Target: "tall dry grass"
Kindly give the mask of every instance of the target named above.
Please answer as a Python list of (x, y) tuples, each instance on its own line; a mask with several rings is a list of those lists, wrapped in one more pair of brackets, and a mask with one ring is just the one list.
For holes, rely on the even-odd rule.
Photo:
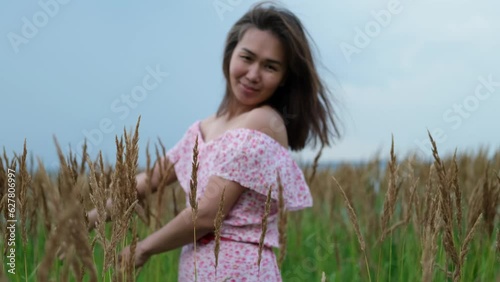
[[(391, 278), (400, 281), (432, 281), (438, 279), (465, 281), (478, 274), (477, 269), (481, 264), (494, 265), (500, 263), (500, 230), (499, 225), (500, 189), (500, 150), (491, 155), (484, 148), (475, 153), (465, 152), (442, 158), (433, 139), (429, 134), (432, 146), (432, 161), (420, 159), (415, 156), (397, 157), (394, 139), (387, 164), (379, 156), (362, 165), (341, 164), (333, 169), (319, 170), (316, 159), (308, 179), (315, 203), (313, 208), (304, 212), (289, 214), (284, 205), (282, 185), (278, 187), (279, 250), (278, 261), (285, 281), (310, 281), (310, 276), (319, 281), (366, 280), (387, 281)], [(155, 145), (156, 163), (161, 167), (158, 191), (154, 195), (151, 187), (140, 200), (135, 190), (137, 169), (139, 120), (133, 132), (124, 131), (123, 136), (116, 138), (117, 155), (113, 165), (105, 164), (101, 153), (94, 159), (86, 154), (86, 144), (81, 159), (74, 153), (64, 154), (55, 140), (60, 166), (57, 172), (47, 171), (42, 161), (38, 159), (36, 167), (29, 164), (28, 141), (23, 145), (22, 153), (11, 158), (4, 152), (0, 162), (0, 212), (6, 220), (8, 214), (6, 200), (6, 168), (16, 168), (18, 182), (16, 214), (19, 218), (19, 227), (22, 272), (28, 281), (70, 280), (75, 281), (133, 281), (152, 275), (138, 272), (133, 268), (133, 260), (126, 261), (120, 266), (116, 265), (119, 252), (125, 245), (131, 245), (132, 254), (139, 238), (158, 229), (182, 209), (184, 194), (177, 183), (165, 188), (168, 173), (173, 173), (173, 166), (160, 161), (166, 150), (163, 144)], [(193, 224), (196, 225), (197, 192), (197, 148), (195, 145), (189, 205), (193, 208)], [(216, 242), (214, 253), (217, 262), (221, 243), (220, 233), (223, 217), (221, 207), (225, 197), (222, 193), (217, 217), (214, 223)], [(259, 264), (263, 248), (272, 198), (268, 193), (262, 219), (262, 234), (259, 246)], [(94, 231), (87, 233), (89, 228), (85, 212), (95, 207), (98, 215)], [(146, 175), (152, 176), (151, 158), (148, 145)], [(0, 281), (7, 278), (5, 268), (0, 268)], [(313, 267), (306, 262), (310, 255), (316, 263)], [(36, 250), (36, 244), (44, 244), (43, 253)], [(351, 265), (356, 265), (357, 273), (350, 273)], [(5, 220), (0, 221), (2, 233), (5, 229)], [(310, 238), (318, 238), (313, 245), (308, 244)], [(106, 224), (107, 219), (112, 219), (112, 224)], [(8, 234), (2, 236), (5, 243)], [(4, 254), (7, 247), (3, 244)]]
[(198, 161), (198, 135), (195, 140), (195, 144), (193, 148), (193, 152), (192, 171), (190, 183), (189, 201), (191, 208), (192, 213), (193, 233), (194, 257), (194, 273), (195, 281), (197, 281), (197, 253), (196, 255), (197, 249), (196, 223), (198, 211), (198, 203), (197, 192), (198, 188), (197, 181), (197, 173), (199, 164)]

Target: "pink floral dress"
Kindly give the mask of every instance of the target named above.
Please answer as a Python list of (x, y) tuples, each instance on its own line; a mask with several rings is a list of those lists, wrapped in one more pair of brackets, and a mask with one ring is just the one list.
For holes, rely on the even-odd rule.
[[(189, 207), (189, 185), (192, 167), (192, 153), (196, 136), (198, 136), (198, 159), (199, 163), (197, 195), (199, 199), (203, 194), (210, 176), (215, 175), (228, 180), (234, 181), (247, 188), (222, 223), (221, 236), (226, 239), (221, 241), (217, 271), (215, 271), (214, 240), (207, 242), (198, 242), (196, 255), (198, 281), (281, 281), (281, 276), (272, 247), (279, 247), (277, 219), (278, 182), (277, 175), (279, 174), (284, 190), (285, 207), (289, 210), (297, 210), (312, 206), (312, 197), (301, 170), (291, 156), (290, 152), (271, 137), (257, 130), (242, 128), (228, 130), (221, 136), (208, 142), (204, 142), (200, 129), (200, 121), (196, 121), (188, 130), (183, 137), (166, 155), (174, 163), (178, 181), (186, 193), (186, 202)], [(193, 243), (182, 248), (179, 269), (179, 281), (194, 281), (194, 256)], [(258, 258), (258, 246), (261, 233), (261, 223), (265, 208), (265, 203), (269, 187), (271, 187), (271, 206), (261, 263), (259, 268), (257, 264)]]

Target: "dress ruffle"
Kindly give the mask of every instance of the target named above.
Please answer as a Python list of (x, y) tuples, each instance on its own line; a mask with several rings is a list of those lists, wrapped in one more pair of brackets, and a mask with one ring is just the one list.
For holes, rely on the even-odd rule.
[(279, 194), (279, 184), (283, 185), (283, 192), (285, 207), (289, 210), (295, 210), (312, 206), (312, 199), (302, 171), (291, 157), (290, 153), (284, 147), (271, 137), (259, 131), (245, 128), (240, 128), (227, 131), (223, 136), (213, 141), (220, 148), (217, 157), (220, 161), (216, 161), (211, 174), (216, 175), (228, 180), (234, 181), (247, 188), (267, 196), (270, 186), (272, 199), (278, 200)]

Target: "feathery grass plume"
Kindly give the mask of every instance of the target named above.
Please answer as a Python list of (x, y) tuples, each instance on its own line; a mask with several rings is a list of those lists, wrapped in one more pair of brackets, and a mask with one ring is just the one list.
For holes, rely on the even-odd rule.
[(482, 181), (478, 181), (472, 190), (469, 195), (468, 202), (467, 222), (467, 226), (471, 226), (473, 225), (475, 220), (479, 214), (483, 211), (483, 191), (482, 189), (484, 185), (483, 179)]
[(5, 161), (5, 166), (6, 168), (10, 168), (13, 169), (13, 167), (9, 165), (11, 164), (11, 163), (6, 152), (5, 145), (3, 148), (3, 158)]
[[(158, 144), (160, 144), (162, 150), (162, 154), (159, 153), (157, 144), (155, 144), (156, 158), (156, 164), (158, 165), (160, 173), (160, 178), (158, 182), (157, 190), (156, 213), (156, 229), (160, 228), (162, 224), (160, 218), (164, 218), (164, 216), (160, 214), (164, 211), (163, 204), (163, 200), (168, 180), (174, 168), (174, 164), (170, 163), (166, 157), (167, 153), (165, 147), (158, 137)], [(174, 205), (174, 217), (178, 215), (177, 204), (174, 189), (171, 188)]]
[[(85, 207), (85, 199), (86, 199), (89, 192), (87, 187), (89, 187), (88, 178), (85, 174), (78, 174), (77, 179), (74, 187), (76, 196), (82, 207)], [(87, 212), (85, 208), (82, 208), (82, 217), (84, 221), (86, 228), (89, 224), (87, 216)]]
[(442, 210), (441, 202), (442, 200), (440, 196), (439, 192), (437, 188), (435, 188), (432, 191), (433, 194), (429, 208), (431, 210), (429, 213), (430, 218), (428, 224), (433, 232), (436, 230), (439, 231), (439, 228), (442, 228), (442, 221), (439, 220), (439, 215), (441, 215), (441, 208)]
[(418, 179), (412, 182), (413, 183), (410, 189), (410, 196), (407, 204), (404, 210), (403, 219), (395, 223), (390, 227), (385, 229), (377, 242), (381, 243), (387, 234), (391, 233), (396, 229), (401, 226), (406, 225), (409, 223), (411, 215), (411, 211), (414, 200), (416, 195), (416, 191), (418, 180)]
[(138, 201), (137, 186), (137, 182), (136, 178), (137, 172), (139, 149), (138, 145), (139, 137), (139, 127), (141, 119), (141, 116), (139, 116), (136, 125), (135, 129), (132, 134), (127, 135), (125, 131), (126, 140), (125, 161), (125, 165), (127, 178), (125, 187), (125, 191), (124, 195), (126, 199), (126, 208), (131, 211), (125, 214), (124, 217), (123, 233), (125, 234), (128, 229), (131, 222), (132, 216), (132, 212), (136, 209)]
[(162, 209), (159, 207), (162, 206), (162, 195), (164, 188), (164, 184), (166, 181), (166, 177), (164, 172), (164, 168), (167, 164), (161, 161), (162, 157), (159, 151), (157, 144), (155, 144), (156, 161), (156, 165), (158, 165), (160, 174), (160, 178), (158, 182), (156, 201), (155, 214), (152, 215), (155, 217), (155, 225), (154, 229), (158, 229), (161, 227), (162, 223), (160, 219), (161, 216), (160, 216)]
[(366, 252), (366, 244), (359, 227), (357, 216), (344, 190), (339, 183), (336, 178), (332, 176), (332, 178), (341, 192), (344, 199), (344, 202), (347, 207), (348, 215), (349, 218), (354, 228), (358, 241), (360, 248), (363, 253), (365, 262), (366, 269), (369, 279), (370, 282), (371, 280), (371, 276), (369, 268), (369, 265)]
[[(97, 211), (97, 220), (95, 224), (96, 234), (94, 239), (98, 240), (103, 248), (104, 254), (104, 261), (110, 260), (111, 253), (109, 252), (111, 251), (107, 244), (109, 244), (106, 237), (105, 228), (106, 219), (107, 215), (106, 207), (107, 197), (105, 191), (105, 187), (99, 186), (96, 179), (96, 174), (95, 167), (90, 158), (86, 158), (90, 170), (89, 177), (91, 190), (90, 199), (93, 205)], [(102, 275), (101, 279), (104, 281), (107, 268), (103, 268)], [(99, 152), (99, 158), (102, 166), (102, 154), (103, 153)], [(89, 226), (87, 229), (89, 230), (94, 227)], [(101, 174), (103, 173), (101, 169)]]
[(25, 257), (26, 257), (26, 246), (28, 242), (26, 226), (27, 226), (27, 220), (26, 216), (28, 209), (27, 202), (28, 204), (28, 187), (31, 186), (31, 178), (26, 167), (26, 157), (28, 153), (26, 149), (26, 139), (24, 139), (23, 154), (19, 162), (19, 186), (18, 184), (19, 190), (18, 196), (19, 204), (19, 208), (21, 212), (21, 220), (22, 224), (21, 233), (21, 237), (23, 241)]
[(382, 225), (382, 235), (380, 241), (383, 241), (385, 238), (385, 234), (387, 234), (386, 230), (394, 212), (398, 189), (397, 184), (397, 168), (396, 157), (394, 153), (394, 137), (392, 136), (391, 148), (390, 155), (391, 159), (388, 165), (390, 174), (388, 188), (384, 202), (383, 214), (381, 219)]
[(72, 250), (73, 256), (70, 261), (71, 268), (74, 276), (77, 281), (83, 281), (83, 277), (85, 272), (85, 265), (81, 265), (75, 257), (76, 255), (75, 247), (76, 246), (72, 245), (70, 247)]
[(494, 192), (494, 188), (491, 183), (489, 179), (489, 161), (486, 167), (483, 185), (482, 194), (482, 212), (485, 225), (488, 235), (493, 234), (494, 226), (494, 221), (497, 211), (497, 195), (499, 194)]
[(132, 240), (130, 244), (130, 252), (129, 261), (127, 262), (126, 275), (128, 281), (135, 281), (134, 277), (135, 277), (134, 273), (135, 269), (135, 263), (136, 249), (138, 241), (137, 228), (137, 218), (133, 217), (131, 225), (132, 225)]
[(323, 270), (322, 275), (321, 282), (326, 282), (326, 276), (324, 271)]
[(132, 139), (128, 138), (127, 140), (125, 156), (127, 171), (128, 180), (127, 191), (128, 205), (132, 205), (131, 204), (138, 199), (137, 192), (137, 183), (136, 179), (137, 171), (138, 160), (139, 150), (138, 144), (139, 138), (139, 127), (141, 119), (139, 115)]
[[(107, 203), (109, 196), (109, 190), (107, 178), (104, 164), (102, 155), (102, 151), (99, 151), (99, 162), (100, 174), (98, 175), (95, 170), (95, 164), (94, 167), (94, 171), (92, 174), (95, 180), (94, 187), (98, 187), (100, 191), (95, 191), (95, 189), (91, 189), (91, 195), (95, 194), (95, 198), (98, 205), (94, 204), (98, 213), (97, 221), (102, 223), (102, 226), (96, 227), (101, 229), (102, 234), (106, 234), (104, 232), (105, 228), (105, 224), (107, 220), (110, 215), (110, 211), (107, 210)], [(99, 175), (99, 183), (97, 181)], [(89, 168), (91, 163), (89, 161)]]
[[(422, 235), (422, 253), (421, 257), (422, 275), (422, 282), (432, 281), (434, 270), (435, 260), (436, 254), (438, 247), (437, 243), (438, 229), (435, 223), (435, 219), (438, 212), (437, 211), (439, 208), (439, 204), (432, 201), (431, 204), (426, 208), (431, 210), (429, 213), (431, 219), (426, 221)], [(439, 198), (437, 198), (438, 193), (434, 193), (435, 197), (431, 197), (439, 202)]]
[[(164, 177), (162, 181), (162, 186), (164, 187), (166, 186), (166, 182), (172, 173), (174, 173), (174, 163), (169, 163), (168, 159), (165, 157), (167, 153), (166, 147), (165, 147), (160, 138), (158, 138), (158, 142), (160, 145), (162, 149), (162, 153), (164, 165), (165, 168), (166, 166), (166, 172)], [(171, 189), (173, 204), (174, 217), (178, 215), (179, 214), (179, 210), (174, 189)], [(160, 196), (162, 196), (165, 189), (164, 189), (159, 192)], [(163, 204), (162, 206), (160, 201), (160, 205), (158, 207), (163, 210)]]
[[(60, 278), (59, 276), (60, 281), (65, 281), (65, 282), (69, 281), (69, 275), (70, 263), (64, 263), (60, 272)], [(68, 246), (70, 247), (66, 248), (66, 259), (70, 260), (68, 261), (73, 261), (74, 259), (74, 255), (75, 251), (73, 246)]]
[[(83, 221), (80, 216), (80, 220), (76, 219), (72, 222), (73, 226), (69, 229), (71, 238), (73, 239), (72, 245), (75, 247), (77, 256), (73, 265), (74, 274), (78, 274), (78, 272), (82, 268), (78, 268), (76, 260), (77, 258), (79, 263), (86, 271), (87, 269), (90, 271), (91, 281), (98, 281), (97, 276), (97, 271), (93, 259), (93, 254), (90, 245), (88, 241), (88, 236)], [(80, 210), (83, 207), (79, 207)], [(76, 277), (81, 276), (80, 274)], [(81, 212), (78, 213), (81, 214)]]
[[(168, 179), (173, 172), (174, 164), (170, 163), (166, 157), (166, 148), (158, 137), (158, 142), (160, 145), (162, 150), (162, 154), (160, 155), (157, 145), (155, 143), (155, 148), (157, 160), (156, 163), (159, 167), (160, 177), (158, 184), (157, 190), (158, 190), (156, 198), (157, 198), (156, 209), (156, 229), (160, 228), (162, 224), (160, 218), (163, 218), (161, 212), (165, 210), (163, 206), (163, 201), (165, 189)], [(171, 189), (172, 193), (173, 202), (174, 210), (174, 217), (178, 215), (178, 211), (174, 189)]]
[[(37, 174), (37, 170), (36, 173), (33, 168), (34, 164), (32, 163), (33, 159), (33, 154), (30, 155), (29, 174), (31, 179), (30, 184), (29, 190), (31, 191), (31, 197), (29, 197), (29, 201), (27, 204), (29, 210), (27, 215), (29, 227), (28, 226), (27, 234), (31, 235), (38, 234), (38, 229), (40, 226), (39, 216), (38, 215), (40, 211), (40, 200), (38, 200), (42, 198), (42, 191), (38, 189), (35, 189), (36, 185), (35, 183)], [(0, 213), (1, 215), (1, 208)]]
[(279, 251), (278, 264), (281, 269), (281, 267), (283, 262), (286, 254), (287, 236), (287, 211), (285, 205), (283, 188), (279, 174), (277, 172), (278, 190), (278, 214), (279, 222), (278, 226), (279, 238), (279, 247), (280, 245)]
[[(477, 218), (473, 226), (471, 226), (465, 238), (462, 243), (460, 254), (460, 265), (463, 266), (465, 262), (465, 257), (467, 253), (469, 250), (469, 245), (475, 233), (477, 227), (482, 218), (482, 214), (480, 214)], [(454, 277), (454, 281), (460, 281), (460, 276), (460, 272), (455, 274), (457, 275)]]
[(407, 160), (407, 172), (406, 176), (408, 179), (409, 184), (410, 182), (409, 196), (405, 197), (405, 207), (403, 215), (403, 218), (408, 225), (412, 216), (412, 212), (413, 206), (416, 214), (419, 210), (418, 205), (418, 194), (417, 190), (418, 184), (420, 180), (420, 177), (415, 177), (415, 171), (413, 166), (413, 162), (416, 156), (412, 156), (411, 158)]
[[(172, 196), (173, 208), (174, 217), (178, 215), (179, 213), (179, 208), (177, 202), (175, 191), (175, 189), (171, 189)], [(172, 162), (169, 167), (167, 171), (167, 175), (169, 175), (172, 173), (174, 173), (174, 165)]]
[(73, 181), (74, 180), (76, 179), (77, 172), (76, 156), (74, 156), (72, 151), (70, 147), (68, 156), (66, 157), (66, 161), (68, 165), (69, 169), (70, 177)]
[(452, 168), (451, 177), (451, 184), (453, 188), (455, 196), (455, 204), (457, 211), (457, 215), (456, 219), (460, 238), (462, 235), (462, 230), (463, 226), (462, 221), (462, 214), (463, 212), (461, 200), (462, 194), (461, 196), (461, 191), (458, 180), (459, 173), (458, 166), (456, 159), (457, 154), (457, 150), (455, 150), (452, 161), (452, 165), (451, 170)]
[(193, 232), (194, 257), (194, 267), (195, 281), (197, 281), (197, 267), (196, 252), (197, 248), (196, 231), (196, 222), (198, 210), (197, 193), (197, 183), (198, 159), (198, 136), (196, 136), (195, 143), (193, 148), (192, 167), (192, 171), (190, 183), (189, 201), (191, 208), (192, 212)]
[(443, 163), (440, 158), (438, 152), (436, 144), (429, 131), (428, 134), (431, 141), (433, 155), (435, 162), (436, 169), (438, 173), (439, 182), (438, 185), (441, 201), (441, 215), (444, 222), (444, 234), (443, 241), (445, 250), (448, 258), (450, 258), (455, 266), (455, 269), (460, 273), (460, 263), (457, 250), (455, 246), (453, 235), (453, 228), (452, 205), (450, 195), (450, 183), (447, 179), (446, 170)]
[(260, 238), (259, 243), (258, 258), (258, 262), (257, 262), (259, 270), (260, 272), (260, 264), (262, 257), (262, 252), (264, 247), (264, 243), (265, 237), (267, 230), (267, 222), (270, 211), (271, 204), (271, 200), (272, 184), (269, 188), (265, 204), (265, 208), (261, 223), (261, 227), (262, 229)]
[[(109, 248), (108, 253), (113, 254), (117, 248), (118, 243), (123, 237), (120, 232), (124, 229), (121, 225), (124, 225), (123, 219), (123, 215), (126, 209), (125, 198), (121, 190), (126, 184), (126, 169), (124, 163), (123, 156), (124, 144), (123, 146), (123, 137), (121, 137), (119, 142), (116, 135), (115, 142), (117, 147), (115, 169), (112, 178), (110, 187), (111, 191), (111, 202), (113, 203), (111, 208), (112, 228), (111, 241), (107, 248)], [(104, 269), (107, 270), (111, 266), (116, 264), (116, 256), (114, 255), (105, 258)]]
[(60, 198), (67, 198), (71, 193), (74, 183), (73, 179), (72, 174), (59, 144), (55, 136), (53, 138), (58, 156), (60, 165), (58, 176), (58, 183), (57, 187), (59, 191)]
[(101, 152), (99, 152), (99, 162), (100, 174), (98, 175), (96, 173), (96, 177), (98, 176), (99, 178), (98, 180), (99, 186), (104, 188), (107, 194), (106, 195), (108, 199), (109, 186), (111, 186), (110, 185), (113, 172), (112, 167), (108, 164), (106, 169)]
[[(52, 204), (55, 215), (59, 215), (65, 211), (75, 207), (80, 207), (81, 216), (84, 212), (82, 207), (78, 205), (79, 203), (76, 199), (75, 191), (76, 179), (71, 167), (71, 158), (66, 159), (55, 136), (53, 137), (59, 159), (60, 167), (57, 178), (58, 198), (52, 197)], [(65, 257), (64, 251), (68, 248), (72, 238), (62, 236), (55, 251), (57, 256), (61, 258)], [(63, 222), (55, 223), (55, 227), (51, 229), (54, 232), (59, 232), (57, 231), (63, 227), (59, 226)]]
[(419, 220), (420, 225), (423, 227), (427, 226), (431, 218), (428, 214), (433, 211), (431, 208), (432, 201), (435, 194), (433, 192), (433, 182), (435, 167), (433, 163), (429, 168), (429, 173), (426, 184), (426, 189), (424, 193), (425, 197), (425, 198), (422, 204), (423, 213), (423, 217)]
[(312, 167), (312, 172), (308, 180), (309, 185), (311, 185), (314, 180), (318, 166), (319, 160), (322, 154), (322, 152), (324, 148), (324, 144), (323, 144), (320, 149), (316, 156), (315, 156)]
[(150, 226), (151, 222), (151, 210), (150, 201), (153, 188), (152, 185), (152, 179), (154, 170), (151, 166), (151, 156), (149, 150), (149, 139), (146, 146), (146, 168), (145, 172), (146, 174), (146, 191), (145, 191), (142, 199), (140, 199), (140, 204), (136, 207), (142, 207), (143, 213), (140, 217), (147, 226)]
[(45, 229), (48, 233), (50, 233), (52, 226), (51, 222), (51, 218), (57, 213), (50, 209), (49, 203), (55, 203), (56, 201), (54, 198), (55, 193), (51, 193), (53, 192), (48, 190), (53, 188), (54, 186), (49, 176), (46, 171), (42, 161), (40, 158), (37, 158), (38, 166), (38, 172), (36, 176), (34, 183), (35, 187), (34, 190), (40, 191), (42, 208), (43, 212)]
[(410, 196), (408, 201), (406, 205), (406, 209), (404, 211), (404, 221), (408, 224), (410, 220), (412, 207), (414, 205), (417, 193), (416, 193), (419, 180), (419, 178), (415, 179), (413, 179), (413, 175), (412, 174), (411, 181), (412, 185), (410, 188)]
[(79, 174), (84, 174), (85, 172), (86, 158), (88, 157), (87, 154), (87, 140), (85, 137), (84, 142), (84, 143), (82, 147), (82, 157), (80, 167)]
[(97, 272), (92, 257), (92, 252), (89, 245), (88, 239), (81, 215), (81, 210), (82, 208), (77, 201), (67, 198), (66, 200), (72, 202), (72, 205), (67, 205), (67, 208), (60, 213), (57, 218), (56, 221), (57, 230), (53, 229), (46, 242), (45, 247), (45, 255), (38, 268), (37, 275), (39, 281), (48, 281), (50, 270), (55, 260), (58, 248), (61, 238), (65, 238), (68, 242), (68, 249), (75, 249), (76, 255), (67, 255), (68, 264), (73, 266), (80, 264), (90, 271), (90, 281), (97, 281)]
[(218, 262), (220, 247), (220, 243), (221, 235), (220, 237), (222, 223), (225, 215), (223, 213), (224, 204), (225, 198), (225, 194), (226, 186), (224, 186), (223, 189), (220, 199), (218, 207), (218, 209), (214, 222), (215, 245), (214, 247), (215, 265), (215, 276), (217, 280), (217, 270)]
[[(115, 138), (117, 149), (115, 169), (111, 182), (111, 199), (112, 203), (111, 216), (113, 220), (112, 229), (111, 241), (108, 246), (110, 254), (115, 254), (105, 260), (105, 270), (111, 266), (116, 264), (117, 256), (116, 251), (119, 243), (124, 240), (132, 213), (138, 201), (136, 197), (135, 184), (135, 175), (132, 181), (129, 173), (135, 173), (136, 160), (137, 156), (137, 145), (138, 136), (134, 136), (133, 140), (127, 133), (125, 129), (123, 135), (118, 142), (118, 137)], [(127, 148), (124, 147), (124, 138)]]
[(449, 271), (442, 266), (438, 264), (434, 265), (445, 275), (447, 280), (453, 280), (453, 272)]

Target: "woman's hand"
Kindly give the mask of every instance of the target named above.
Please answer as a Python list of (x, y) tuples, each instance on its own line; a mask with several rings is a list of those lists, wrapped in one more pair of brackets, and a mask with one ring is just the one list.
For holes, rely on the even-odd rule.
[[(138, 268), (144, 265), (150, 257), (145, 251), (140, 241), (136, 246), (135, 253), (135, 259), (134, 264), (135, 268)], [(128, 247), (124, 248), (118, 257), (118, 264), (121, 266), (129, 260), (132, 254), (130, 250), (130, 246), (126, 246)]]
[(90, 232), (96, 227), (97, 217), (97, 211), (94, 209), (87, 213), (88, 225), (87, 227), (88, 231), (89, 232)]

